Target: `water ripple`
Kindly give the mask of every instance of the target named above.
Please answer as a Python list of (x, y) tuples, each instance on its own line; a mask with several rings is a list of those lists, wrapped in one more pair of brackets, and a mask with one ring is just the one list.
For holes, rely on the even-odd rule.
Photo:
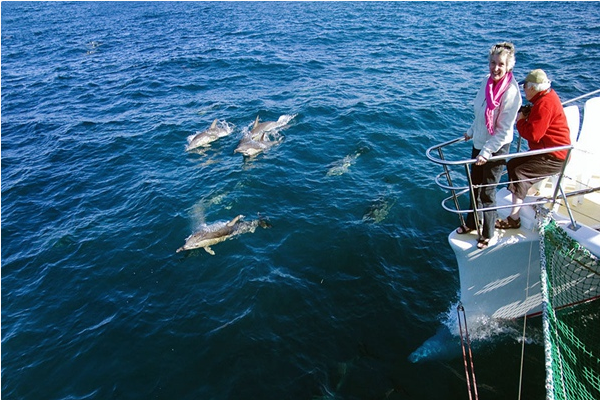
[[(420, 366), (406, 359), (431, 334), (457, 298), (458, 275), (445, 237), (456, 222), (439, 208), (442, 195), (430, 178), (437, 168), (426, 161), (423, 153), (432, 144), (462, 135), (472, 119), (472, 99), (487, 69), (486, 56), (491, 42), (513, 40), (517, 48), (517, 76), (537, 67), (546, 68), (560, 97), (571, 98), (595, 88), (598, 71), (600, 17), (595, 3), (549, 3), (542, 8), (525, 3), (241, 3), (148, 2), (125, 4), (102, 2), (47, 3), (11, 2), (2, 3), (2, 394), (8, 398), (34, 399), (177, 398), (464, 398), (464, 384), (452, 364)], [(273, 227), (217, 244), (215, 257), (201, 251), (174, 253), (201, 223), (232, 219), (237, 214), (268, 217)], [(263, 122), (295, 114), (281, 144), (251, 160), (232, 152), (258, 115)], [(234, 126), (233, 132), (200, 152), (185, 152), (186, 137), (208, 126), (216, 118)], [(481, 357), (484, 371), (512, 357), (512, 342)], [(514, 390), (514, 382), (500, 376), (486, 394), (492, 400)], [(532, 377), (531, 397), (543, 397), (543, 376)], [(502, 22), (510, 15), (510, 25), (482, 23), (481, 14)], [(530, 370), (539, 370), (536, 354), (527, 361)]]

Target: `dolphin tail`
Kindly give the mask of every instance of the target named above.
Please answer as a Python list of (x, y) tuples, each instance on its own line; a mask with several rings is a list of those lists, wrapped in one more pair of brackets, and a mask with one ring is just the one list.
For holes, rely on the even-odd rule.
[(211, 125), (210, 128), (211, 129), (212, 129), (216, 128), (218, 120), (216, 118)]

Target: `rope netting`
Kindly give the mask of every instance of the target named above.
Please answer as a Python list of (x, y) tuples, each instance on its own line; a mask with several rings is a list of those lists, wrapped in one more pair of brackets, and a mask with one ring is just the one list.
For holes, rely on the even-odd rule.
[(545, 218), (540, 224), (541, 281), (544, 304), (543, 310), (547, 377), (546, 382), (547, 400), (600, 400), (600, 301), (598, 297), (600, 285), (600, 260), (573, 239), (551, 218)]

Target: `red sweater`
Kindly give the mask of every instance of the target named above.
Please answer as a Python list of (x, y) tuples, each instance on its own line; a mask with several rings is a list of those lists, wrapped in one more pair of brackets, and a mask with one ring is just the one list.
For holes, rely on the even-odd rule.
[[(517, 127), (519, 134), (528, 141), (530, 150), (536, 150), (567, 145), (571, 145), (570, 135), (570, 131), (564, 111), (559, 98), (555, 91), (551, 89), (547, 92), (540, 92), (530, 100), (533, 104), (528, 118), (517, 120)], [(565, 160), (568, 153), (567, 149), (550, 153), (561, 160)]]

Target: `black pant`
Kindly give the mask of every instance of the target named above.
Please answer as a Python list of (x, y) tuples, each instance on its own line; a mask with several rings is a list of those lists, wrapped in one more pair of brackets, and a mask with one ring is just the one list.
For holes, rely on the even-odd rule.
[[(505, 164), (503, 159), (498, 161), (489, 161), (480, 166), (473, 164), (471, 170), (471, 178), (473, 185), (486, 185), (490, 184), (494, 186), (476, 188), (474, 189), (476, 205), (478, 209), (492, 207), (496, 206), (496, 200), (497, 184), (499, 183)], [(483, 219), (482, 230), (481, 235), (485, 238), (489, 238), (493, 237), (495, 228), (495, 222), (498, 216), (497, 210), (481, 212)], [(497, 152), (491, 155), (494, 156), (505, 155), (509, 153), (510, 143), (501, 147)], [(476, 227), (473, 213), (469, 213), (467, 217), (466, 225), (473, 230)], [(481, 150), (473, 148), (471, 158), (475, 159)], [(471, 209), (473, 209), (474, 200), (471, 196)]]

